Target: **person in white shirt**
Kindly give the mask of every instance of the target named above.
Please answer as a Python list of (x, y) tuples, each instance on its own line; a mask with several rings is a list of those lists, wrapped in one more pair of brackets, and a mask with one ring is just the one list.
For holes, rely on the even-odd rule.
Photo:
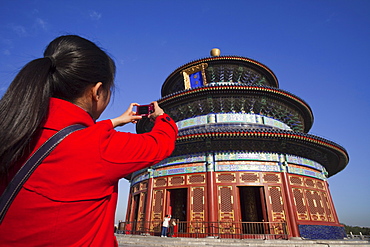
[(166, 215), (162, 224), (161, 238), (162, 237), (167, 237), (167, 230), (169, 226), (169, 222), (171, 219), (171, 215)]

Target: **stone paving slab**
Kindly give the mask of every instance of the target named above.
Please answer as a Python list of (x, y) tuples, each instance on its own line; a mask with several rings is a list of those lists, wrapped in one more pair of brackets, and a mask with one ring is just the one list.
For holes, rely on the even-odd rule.
[(370, 241), (354, 240), (296, 240), (298, 239), (290, 240), (271, 240), (249, 239), (224, 239), (202, 238), (197, 239), (195, 238), (164, 238), (152, 236), (128, 235), (117, 234), (117, 239), (120, 247), (125, 247), (129, 246), (140, 247), (159, 246), (164, 247), (192, 247), (196, 246), (217, 247), (234, 246), (267, 247), (267, 246), (276, 247), (343, 247), (347, 246), (352, 247), (370, 247)]

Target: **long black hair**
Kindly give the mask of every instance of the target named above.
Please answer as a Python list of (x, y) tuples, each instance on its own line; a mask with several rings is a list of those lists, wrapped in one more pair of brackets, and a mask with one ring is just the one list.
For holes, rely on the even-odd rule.
[(38, 131), (45, 120), (48, 110), (50, 97), (54, 97), (66, 100), (73, 103), (77, 98), (81, 97), (89, 85), (93, 85), (99, 82), (103, 82), (103, 88), (107, 93), (114, 87), (115, 65), (112, 59), (101, 49), (91, 41), (75, 35), (67, 35), (58, 37), (49, 44), (45, 50), (43, 58), (36, 59), (30, 62), (23, 67), (12, 82), (0, 101), (0, 160), (1, 166), (0, 173), (0, 177), (6, 176), (10, 168), (22, 157), (33, 149), (32, 145), (32, 141), (38, 133)]

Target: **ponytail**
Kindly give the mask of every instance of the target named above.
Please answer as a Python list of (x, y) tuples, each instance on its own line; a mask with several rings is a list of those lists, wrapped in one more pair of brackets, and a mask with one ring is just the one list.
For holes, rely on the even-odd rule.
[(49, 103), (49, 99), (52, 94), (49, 78), (53, 69), (52, 61), (47, 58), (42, 58), (31, 61), (23, 67), (13, 81), (0, 101), (0, 136), (1, 140), (0, 151), (1, 168), (0, 175), (6, 174), (12, 164), (21, 157), (22, 157), (26, 150), (30, 148), (30, 141), (37, 129), (44, 120), (47, 113)]
[(112, 89), (114, 85), (115, 65), (112, 59), (102, 50), (91, 41), (75, 35), (67, 35), (58, 37), (49, 44), (45, 50), (44, 54), (44, 58), (36, 59), (24, 66), (15, 78), (0, 101), (0, 163), (0, 178), (7, 175), (11, 167), (22, 158), (31, 152), (40, 129), (47, 116), (50, 97), (56, 97), (74, 103), (78, 98), (82, 96), (88, 86), (94, 85), (98, 82), (103, 82), (103, 89), (107, 92)]

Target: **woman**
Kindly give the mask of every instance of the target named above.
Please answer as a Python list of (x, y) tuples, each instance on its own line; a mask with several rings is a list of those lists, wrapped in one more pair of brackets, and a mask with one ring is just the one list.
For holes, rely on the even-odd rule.
[(114, 131), (114, 128), (131, 122), (135, 123), (142, 118), (133, 112), (134, 103), (130, 105), (127, 111), (117, 118), (96, 122), (108, 104), (114, 84), (115, 66), (113, 60), (103, 51), (92, 42), (75, 35), (60, 36), (50, 43), (44, 53), (44, 58), (36, 59), (28, 63), (17, 75), (0, 102), (0, 155), (1, 165), (0, 194), (4, 191), (6, 186), (33, 151), (58, 131), (72, 124), (82, 124), (88, 127), (75, 132), (66, 137), (46, 158), (26, 182), (11, 205), (0, 227), (0, 246), (118, 246), (114, 236), (114, 220), (117, 198), (118, 180), (137, 170), (150, 166), (169, 156), (173, 150), (177, 132), (177, 128), (173, 120), (154, 102), (155, 111), (149, 116), (155, 123), (151, 132), (143, 134), (134, 134)]

